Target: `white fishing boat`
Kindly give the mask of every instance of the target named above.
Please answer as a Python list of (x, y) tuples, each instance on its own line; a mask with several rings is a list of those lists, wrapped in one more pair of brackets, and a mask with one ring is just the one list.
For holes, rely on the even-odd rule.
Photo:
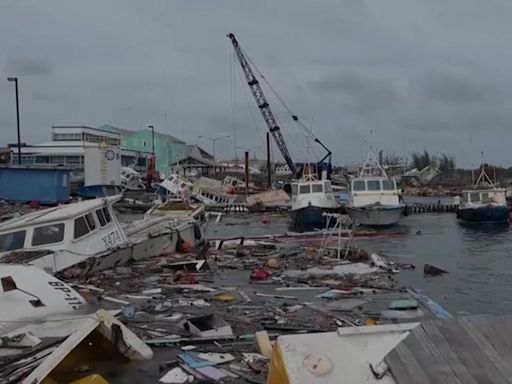
[(377, 160), (374, 154), (370, 151), (358, 177), (352, 179), (350, 185), (350, 193), (349, 202), (345, 207), (346, 211), (355, 223), (359, 225), (376, 226), (390, 226), (396, 224), (399, 220), (406, 206), (400, 202), (399, 194), (395, 180), (388, 177), (385, 171)]
[(142, 176), (138, 172), (133, 169), (129, 167), (123, 167), (121, 170), (121, 185), (124, 189), (136, 191), (137, 190), (144, 190), (145, 186), (142, 180)]
[(339, 212), (340, 206), (335, 198), (330, 180), (319, 180), (315, 173), (313, 172), (312, 167), (305, 167), (301, 179), (291, 182), (291, 188), (292, 194), (290, 216), (291, 216), (293, 229), (299, 232), (305, 232), (325, 228), (327, 221), (325, 213)]
[(462, 223), (475, 224), (489, 223), (502, 224), (508, 224), (509, 220), (510, 207), (507, 203), (506, 196), (506, 188), (497, 188), (485, 171), (483, 166), (481, 172), (477, 180), (472, 189), (462, 190), (462, 200), (457, 211), (457, 216)]
[(126, 224), (120, 224), (112, 208), (113, 203), (120, 200), (122, 196), (116, 196), (84, 201), (41, 210), (4, 222), (0, 224), (0, 262), (5, 263), (28, 264), (37, 266), (52, 274), (60, 272), (71, 267), (79, 267), (80, 275), (122, 264), (132, 259), (137, 260), (175, 251), (180, 238), (193, 236), (196, 224), (192, 221), (173, 222), (166, 217), (147, 217), (141, 220), (133, 220)]
[(160, 183), (157, 189), (157, 194), (162, 198), (166, 200), (170, 197), (176, 197), (180, 198), (184, 196), (188, 197), (192, 191), (193, 185), (189, 180), (182, 176), (177, 174), (171, 174)]

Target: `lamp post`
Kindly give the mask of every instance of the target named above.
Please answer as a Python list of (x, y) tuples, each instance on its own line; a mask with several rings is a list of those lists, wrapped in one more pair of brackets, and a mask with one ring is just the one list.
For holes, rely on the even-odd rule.
[(153, 125), (148, 125), (148, 127), (152, 132), (152, 153), (154, 156), (155, 152), (155, 148), (154, 127)]
[[(199, 134), (198, 138), (203, 138), (211, 141), (212, 143), (212, 149), (213, 161), (215, 165), (216, 153), (215, 149), (216, 147), (215, 145), (217, 141), (225, 138), (229, 138), (231, 136), (227, 135), (220, 136), (213, 138), (200, 135)], [(216, 167), (214, 164), (214, 175), (216, 172)]]
[(18, 82), (18, 78), (16, 77), (9, 77), (6, 79), (10, 82), (14, 82), (15, 84), (16, 109), (17, 125), (17, 137), (18, 159), (18, 164), (22, 165), (21, 164), (21, 146), (20, 129), (19, 108), (19, 101)]

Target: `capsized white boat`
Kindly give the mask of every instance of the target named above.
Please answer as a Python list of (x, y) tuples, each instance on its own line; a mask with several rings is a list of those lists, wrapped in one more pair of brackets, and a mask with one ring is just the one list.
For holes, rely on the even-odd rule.
[[(194, 233), (196, 224), (192, 221), (171, 222), (167, 217), (147, 217), (141, 220), (135, 220), (123, 225), (118, 220), (112, 208), (113, 203), (120, 200), (122, 196), (114, 196), (63, 205), (38, 211), (4, 222), (0, 224), (0, 262), (35, 265), (50, 273), (57, 273), (74, 266), (81, 268), (81, 274), (85, 274), (125, 263), (132, 259), (137, 260), (175, 251), (178, 240), (186, 232)], [(190, 246), (196, 246), (195, 242)]]
[(377, 160), (372, 151), (370, 151), (358, 177), (352, 179), (350, 185), (351, 187), (349, 201), (345, 208), (351, 219), (359, 225), (376, 226), (390, 226), (398, 222), (404, 210), (405, 205), (400, 202), (399, 194), (395, 180), (388, 177), (385, 171)]
[(129, 167), (122, 167), (120, 177), (121, 181), (121, 185), (124, 189), (131, 190), (144, 190), (145, 186), (142, 180), (142, 176), (138, 172), (133, 169)]

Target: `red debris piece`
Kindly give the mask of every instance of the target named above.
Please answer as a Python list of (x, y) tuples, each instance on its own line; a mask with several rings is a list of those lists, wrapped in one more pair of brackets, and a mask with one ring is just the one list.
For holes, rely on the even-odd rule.
[(250, 277), (251, 280), (264, 280), (268, 279), (271, 275), (271, 272), (268, 270), (264, 268), (256, 268), (252, 270)]
[(262, 220), (260, 221), (264, 224), (270, 224), (272, 222), (270, 217), (266, 216), (263, 216)]

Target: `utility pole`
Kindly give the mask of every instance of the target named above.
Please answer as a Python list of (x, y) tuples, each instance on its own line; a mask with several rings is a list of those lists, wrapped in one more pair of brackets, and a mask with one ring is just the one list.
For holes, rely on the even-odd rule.
[(249, 151), (246, 151), (245, 154), (245, 170), (246, 192), (246, 196), (248, 195), (249, 189)]
[(215, 147), (216, 141), (226, 138), (228, 138), (231, 136), (227, 135), (221, 136), (213, 138), (200, 135), (199, 134), (198, 138), (203, 138), (211, 141), (212, 143), (212, 152), (214, 164), (214, 168), (213, 173), (214, 175), (216, 172), (216, 163), (215, 165), (216, 159), (216, 150), (215, 152), (216, 145)]
[(9, 77), (6, 79), (10, 82), (14, 82), (15, 84), (16, 109), (17, 127), (17, 137), (18, 159), (18, 164), (21, 165), (21, 145), (20, 130), (20, 126), (19, 105), (19, 99), (18, 82), (18, 78), (16, 77)]
[(271, 167), (271, 149), (270, 136), (270, 132), (267, 132), (266, 134), (267, 154), (267, 172), (268, 184), (268, 188), (270, 189), (272, 184)]
[(152, 133), (152, 154), (155, 155), (155, 140), (154, 131), (154, 127), (153, 125), (149, 125), (148, 128), (151, 129)]

